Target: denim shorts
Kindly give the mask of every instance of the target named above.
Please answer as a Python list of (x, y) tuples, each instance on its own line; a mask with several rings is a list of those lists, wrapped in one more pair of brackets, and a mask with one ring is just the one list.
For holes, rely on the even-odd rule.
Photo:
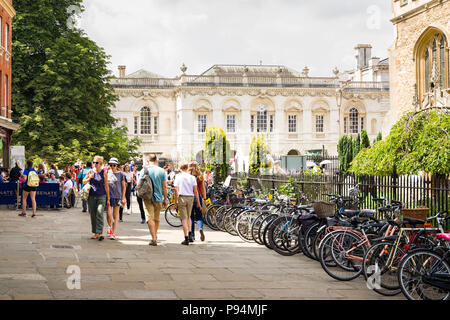
[(110, 201), (110, 205), (111, 207), (115, 207), (120, 206), (121, 199), (115, 198), (111, 198)]

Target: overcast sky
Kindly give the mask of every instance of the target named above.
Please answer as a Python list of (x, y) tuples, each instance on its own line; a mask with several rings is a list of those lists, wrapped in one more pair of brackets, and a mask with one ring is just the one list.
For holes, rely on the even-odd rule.
[(128, 73), (143, 69), (168, 77), (179, 76), (182, 62), (188, 67), (187, 74), (199, 74), (215, 64), (256, 64), (283, 65), (299, 71), (306, 65), (310, 68), (310, 76), (330, 76), (335, 65), (341, 70), (353, 69), (354, 63), (354, 46), (358, 43), (370, 43), (373, 47), (373, 56), (386, 58), (394, 37), (394, 29), (391, 21), (391, 0), (182, 0), (84, 0), (85, 11), (81, 16), (80, 25), (87, 35), (106, 51), (111, 57), (110, 69), (117, 75), (117, 65), (126, 65)]

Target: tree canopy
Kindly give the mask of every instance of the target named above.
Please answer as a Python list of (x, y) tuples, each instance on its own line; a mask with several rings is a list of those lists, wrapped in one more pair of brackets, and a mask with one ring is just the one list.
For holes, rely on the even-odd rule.
[(215, 171), (215, 181), (220, 182), (224, 181), (228, 174), (229, 165), (229, 161), (231, 156), (230, 144), (227, 138), (225, 133), (222, 128), (208, 127), (205, 131), (205, 157), (206, 171)]
[(426, 173), (435, 174), (450, 174), (450, 114), (439, 110), (425, 110), (420, 112), (408, 112), (393, 126), (388, 136), (384, 139), (377, 142), (371, 149), (363, 149), (352, 162), (350, 171), (358, 174), (381, 175), (391, 175), (395, 164), (398, 174), (416, 174), (421, 171)]
[(267, 159), (268, 149), (262, 132), (260, 135), (256, 135), (252, 136), (250, 145), (249, 158), (249, 169), (251, 174), (261, 174), (261, 168), (268, 168), (269, 164)]
[(106, 158), (114, 156), (124, 161), (137, 154), (137, 149), (140, 143), (138, 139), (128, 140), (126, 127), (116, 127), (117, 122), (111, 114), (111, 110), (117, 98), (109, 81), (112, 75), (108, 68), (109, 56), (80, 30), (69, 27), (67, 21), (71, 18), (68, 8), (73, 5), (81, 7), (82, 0), (25, 0), (15, 3), (16, 15), (13, 24), (14, 29), (12, 47), (14, 64), (12, 82), (12, 96), (13, 120), (21, 125), (13, 136), (13, 144), (24, 145), (27, 157), (47, 158), (48, 162), (64, 166), (74, 158), (100, 154)]

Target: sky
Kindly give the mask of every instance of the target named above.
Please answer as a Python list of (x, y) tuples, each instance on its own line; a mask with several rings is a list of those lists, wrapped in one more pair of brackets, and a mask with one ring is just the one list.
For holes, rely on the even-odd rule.
[(341, 71), (353, 69), (355, 63), (354, 48), (357, 43), (372, 44), (372, 56), (388, 58), (388, 49), (394, 41), (394, 28), (391, 22), (391, 1), (385, 0), (203, 0), (84, 0), (84, 11), (78, 19), (78, 24), (90, 38), (103, 48), (110, 57), (110, 69), (117, 76), (117, 65), (126, 65), (126, 74), (142, 69), (167, 77), (175, 77), (181, 74), (180, 67), (184, 63), (188, 69), (186, 74), (200, 74), (215, 64), (264, 65), (281, 65), (300, 71), (307, 65), (310, 70), (310, 76), (331, 76), (335, 66)]

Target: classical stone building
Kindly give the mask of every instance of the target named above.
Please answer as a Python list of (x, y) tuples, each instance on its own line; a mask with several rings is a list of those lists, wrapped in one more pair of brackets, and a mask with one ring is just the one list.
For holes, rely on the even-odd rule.
[(11, 58), (12, 20), (15, 15), (15, 11), (12, 5), (12, 0), (0, 0), (0, 143), (0, 148), (2, 152), (0, 156), (0, 167), (10, 167), (10, 147), (11, 137), (14, 131), (18, 129), (18, 124), (12, 122), (11, 117)]
[(331, 77), (310, 77), (307, 66), (300, 72), (284, 66), (258, 65), (215, 65), (198, 75), (186, 75), (187, 68), (183, 65), (181, 75), (175, 78), (167, 78), (142, 70), (126, 75), (125, 66), (119, 66), (119, 76), (111, 81), (120, 99), (112, 113), (128, 128), (130, 137), (139, 136), (143, 141), (140, 151), (144, 154), (154, 152), (171, 159), (202, 159), (205, 141), (204, 132), (206, 127), (213, 126), (224, 128), (240, 170), (247, 168), (249, 146), (252, 135), (263, 133), (273, 158), (289, 154), (325, 153), (336, 156), (338, 139), (345, 134), (356, 134), (366, 129), (372, 141), (381, 130), (382, 121), (389, 107), (388, 61), (370, 57), (370, 45), (359, 45), (355, 47), (357, 64), (355, 70), (343, 73), (335, 69)]
[[(429, 107), (430, 101), (448, 105), (449, 85), (449, 48), (450, 26), (450, 0), (392, 0), (393, 17), (391, 21), (396, 27), (396, 39), (390, 49), (390, 78), (391, 108), (383, 124), (383, 132), (384, 136), (388, 133), (393, 124), (398, 120), (405, 111)], [(430, 99), (431, 94), (438, 99)]]

